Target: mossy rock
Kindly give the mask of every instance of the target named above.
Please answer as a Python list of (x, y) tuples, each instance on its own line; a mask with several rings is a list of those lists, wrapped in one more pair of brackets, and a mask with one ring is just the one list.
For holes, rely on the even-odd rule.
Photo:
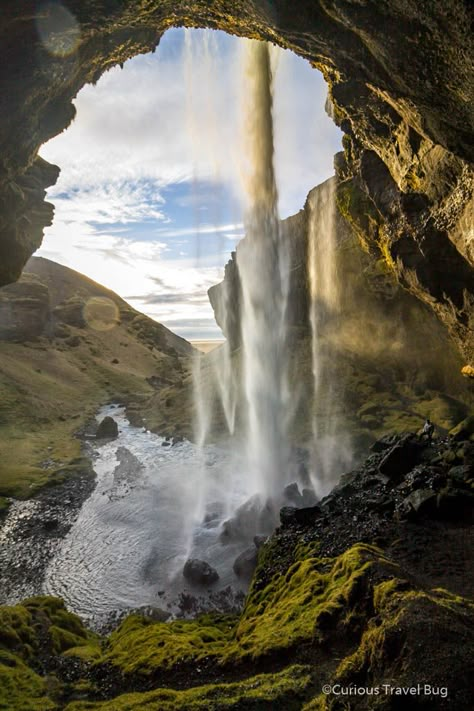
[(98, 639), (96, 635), (86, 629), (79, 617), (67, 611), (63, 601), (52, 597), (35, 597), (17, 605), (0, 607), (0, 709), (11, 711), (48, 711), (59, 708), (55, 700), (62, 692), (62, 685), (53, 674), (41, 676), (36, 670), (41, 666), (38, 661), (41, 657), (58, 656), (65, 651), (83, 648), (99, 650)]
[(298, 711), (311, 683), (311, 666), (293, 665), (279, 673), (257, 675), (236, 683), (199, 686), (185, 691), (177, 691), (170, 689), (159, 689), (145, 693), (126, 694), (104, 703), (75, 702), (68, 705), (64, 711), (92, 711), (96, 709), (103, 711), (180, 711), (223, 711), (232, 709), (234, 711), (273, 711), (278, 708), (287, 711)]
[(375, 562), (385, 559), (376, 548), (360, 544), (334, 559), (318, 558), (304, 546), (297, 547), (292, 556), (293, 560), (283, 562), (284, 576), (278, 570), (265, 585), (259, 584), (261, 571), (278, 556), (278, 548), (271, 543), (261, 547), (259, 566), (243, 612), (239, 620), (232, 617), (208, 615), (197, 620), (162, 623), (134, 615), (127, 618), (110, 637), (102, 657), (96, 666), (110, 665), (129, 678), (150, 677), (179, 665), (194, 666), (203, 659), (221, 667), (265, 659), (269, 656), (289, 652), (306, 643), (322, 643), (327, 636), (327, 630), (336, 628), (350, 635), (356, 634), (371, 596), (365, 592), (368, 588), (368, 575)]

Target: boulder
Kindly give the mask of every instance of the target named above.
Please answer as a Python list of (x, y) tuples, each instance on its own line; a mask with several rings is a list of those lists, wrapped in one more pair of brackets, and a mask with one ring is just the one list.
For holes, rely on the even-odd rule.
[(106, 416), (100, 423), (97, 428), (96, 435), (96, 439), (116, 439), (118, 436), (118, 426), (115, 420), (111, 416)]
[(69, 299), (59, 304), (54, 308), (53, 313), (54, 318), (57, 322), (78, 328), (84, 328), (86, 324), (84, 316), (84, 309), (85, 303), (83, 299), (79, 297), (74, 296)]
[(252, 540), (253, 536), (259, 533), (266, 532), (271, 533), (277, 524), (277, 513), (271, 500), (264, 501), (257, 495), (255, 495), (241, 505), (236, 511), (233, 517), (223, 522), (220, 538), (223, 543), (235, 540)]
[(435, 513), (437, 508), (437, 493), (430, 489), (419, 489), (414, 491), (407, 497), (403, 501), (401, 507), (401, 514), (406, 517), (409, 518), (415, 515), (422, 515), (424, 514), (431, 515)]
[(397, 435), (391, 434), (392, 435), (387, 435), (378, 440), (370, 446), (370, 450), (375, 453), (380, 453), (385, 451), (393, 447), (396, 443), (397, 439)]
[(50, 296), (48, 286), (36, 280), (31, 275), (26, 275), (17, 283), (0, 289), (0, 340), (21, 342), (35, 339), (44, 334), (47, 329), (50, 310)]
[(397, 444), (391, 447), (379, 464), (379, 471), (391, 479), (400, 480), (419, 463), (421, 453), (425, 447), (415, 435), (408, 434), (400, 438)]
[(250, 580), (255, 570), (258, 559), (258, 553), (256, 547), (252, 546), (241, 553), (235, 560), (233, 566), (233, 570), (237, 577)]
[(297, 483), (293, 482), (284, 488), (284, 496), (292, 503), (297, 507), (301, 507), (303, 504), (303, 500)]
[(205, 515), (203, 519), (203, 525), (208, 528), (212, 528), (217, 527), (223, 516), (225, 511), (225, 507), (223, 503), (215, 501), (207, 505)]
[(211, 585), (219, 579), (219, 575), (215, 569), (206, 562), (198, 559), (188, 559), (183, 569), (183, 576), (191, 583), (199, 585)]

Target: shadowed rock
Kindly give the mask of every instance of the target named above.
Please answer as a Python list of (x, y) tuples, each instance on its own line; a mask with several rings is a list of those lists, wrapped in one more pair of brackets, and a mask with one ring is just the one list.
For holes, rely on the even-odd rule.
[(190, 559), (187, 560), (183, 569), (183, 575), (185, 579), (194, 584), (201, 585), (210, 585), (214, 583), (219, 579), (219, 575), (215, 569), (206, 562), (198, 559)]
[(107, 416), (99, 423), (96, 433), (96, 439), (116, 439), (118, 436), (118, 426), (115, 420), (111, 416)]
[(252, 577), (256, 567), (258, 559), (258, 555), (257, 548), (254, 546), (248, 548), (239, 555), (234, 562), (233, 567), (234, 573), (240, 578), (248, 580)]

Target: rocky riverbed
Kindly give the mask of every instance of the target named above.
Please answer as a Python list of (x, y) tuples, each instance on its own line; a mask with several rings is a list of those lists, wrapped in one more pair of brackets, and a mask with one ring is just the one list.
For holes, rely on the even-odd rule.
[(41, 593), (47, 568), (58, 552), (64, 539), (77, 519), (82, 506), (95, 488), (95, 472), (85, 464), (84, 469), (66, 481), (43, 489), (34, 498), (26, 500), (12, 500), (6, 513), (0, 520), (0, 604), (11, 603)]

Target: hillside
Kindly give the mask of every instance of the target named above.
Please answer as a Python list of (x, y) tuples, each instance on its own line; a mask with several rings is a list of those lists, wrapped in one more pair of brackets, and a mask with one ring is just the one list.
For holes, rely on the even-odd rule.
[(84, 466), (79, 439), (75, 436), (94, 414), (100, 404), (113, 400), (125, 402), (137, 411), (146, 412), (148, 399), (162, 386), (179, 382), (188, 356), (194, 352), (191, 345), (161, 325), (133, 309), (117, 295), (75, 271), (43, 258), (31, 258), (19, 282), (0, 289), (0, 495), (28, 496), (42, 486)]

